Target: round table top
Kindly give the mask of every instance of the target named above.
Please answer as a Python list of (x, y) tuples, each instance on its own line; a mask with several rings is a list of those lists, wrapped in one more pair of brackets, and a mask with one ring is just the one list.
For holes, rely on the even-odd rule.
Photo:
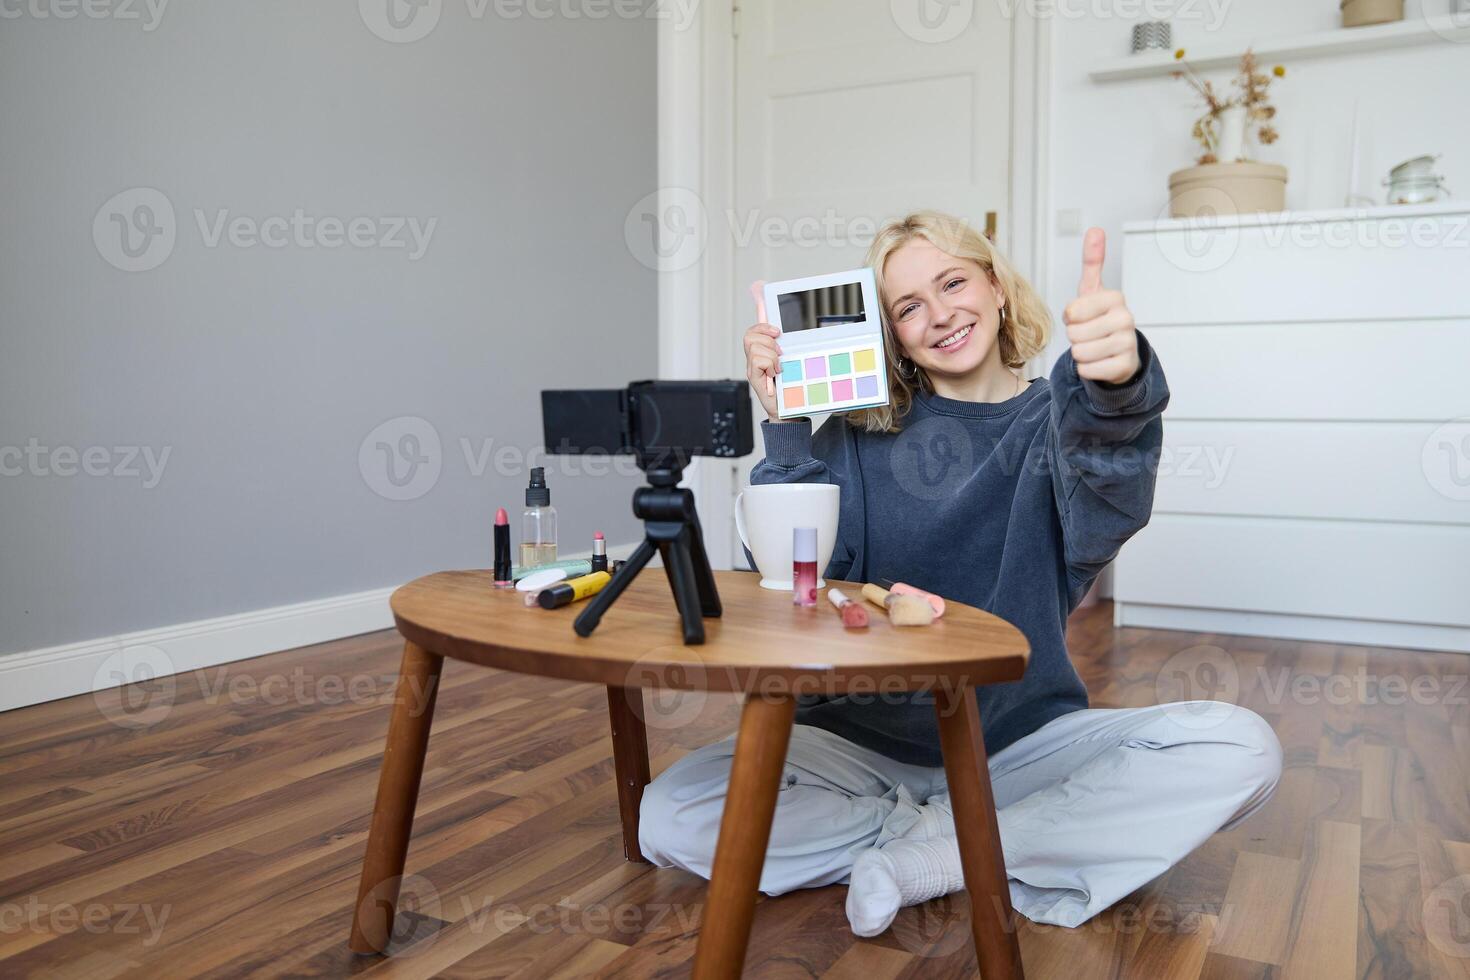
[[(618, 686), (761, 693), (775, 695), (897, 692), (1006, 682), (1021, 678), (1030, 650), (1022, 633), (1008, 622), (975, 607), (946, 599), (946, 614), (925, 627), (894, 627), (881, 609), (869, 603), (870, 627), (847, 630), (822, 589), (816, 608), (794, 606), (789, 592), (762, 589), (754, 572), (715, 571), (724, 615), (703, 620), (707, 637), (703, 645), (684, 645), (680, 620), (666, 574), (662, 568), (645, 568), (613, 604), (590, 637), (578, 637), (571, 624), (588, 603), (584, 600), (552, 611), (524, 605), (524, 593), (494, 589), (489, 570), (440, 572), (410, 582), (395, 591), (390, 601), (398, 629), (405, 639), (440, 655), (519, 672)], [(859, 601), (862, 584), (827, 581)]]

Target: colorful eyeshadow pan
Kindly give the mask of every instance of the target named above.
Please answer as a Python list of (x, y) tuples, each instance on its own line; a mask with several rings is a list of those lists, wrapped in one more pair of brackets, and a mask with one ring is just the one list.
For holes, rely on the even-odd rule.
[(807, 409), (817, 413), (846, 410), (878, 400), (882, 389), (878, 373), (880, 365), (876, 346), (850, 350), (840, 350), (807, 356), (798, 354), (780, 360), (780, 404), (783, 417), (801, 414)]

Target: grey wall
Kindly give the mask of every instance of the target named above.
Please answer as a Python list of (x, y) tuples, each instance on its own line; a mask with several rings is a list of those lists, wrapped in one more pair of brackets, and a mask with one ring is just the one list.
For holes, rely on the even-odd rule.
[[(655, 20), (498, 16), (496, 3), (444, 0), (436, 27), (414, 43), (388, 43), (367, 27), (389, 1), (173, 0), (155, 23), (146, 3), (103, 3), (107, 17), (35, 17), (32, 5), (0, 23), (0, 522), (0, 654), (402, 583), (429, 570), (490, 564), (490, 521), (498, 503), (517, 513), (526, 479), (525, 453), (540, 446), (539, 388), (617, 385), (656, 373), (656, 281), (623, 243), (628, 210), (655, 186)], [(559, 475), (552, 467), (564, 551), (586, 550), (595, 527), (619, 544), (642, 536), (628, 508), (635, 476)], [(359, 241), (390, 233), (394, 215), (437, 220), (422, 258), (403, 248), (297, 245), (290, 227), (263, 226), (283, 248), (208, 240), (221, 210), (257, 223), (296, 212), (345, 224), (318, 229), (332, 243), (360, 216)], [(396, 446), (413, 425), (398, 418), (423, 418), (441, 441), (408, 500), (396, 500), (377, 441)], [(175, 240), (131, 232), (142, 261), (168, 256), (149, 271), (130, 271), (114, 215), (167, 231), (166, 214), (136, 212), (140, 196), (112, 197), (139, 186), (159, 190), (174, 210)], [(167, 458), (155, 487), (141, 449)], [(35, 0), (49, 14), (73, 7)]]

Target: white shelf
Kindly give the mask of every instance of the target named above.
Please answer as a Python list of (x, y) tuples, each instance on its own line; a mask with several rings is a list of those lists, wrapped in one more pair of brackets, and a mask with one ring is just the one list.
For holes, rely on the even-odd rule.
[(1163, 218), (1127, 221), (1122, 225), (1124, 234), (1142, 234), (1186, 230), (1195, 231), (1259, 226), (1280, 227), (1291, 224), (1308, 224), (1341, 221), (1369, 221), (1391, 219), (1408, 219), (1449, 215), (1470, 214), (1470, 200), (1450, 200), (1416, 205), (1375, 205), (1367, 207), (1254, 213), (1196, 218)]
[[(1188, 61), (1195, 69), (1235, 68), (1246, 47), (1251, 47), (1263, 64), (1324, 56), (1424, 45), (1441, 42), (1470, 42), (1470, 15), (1436, 15), (1369, 27), (1343, 28), (1292, 37), (1247, 43), (1185, 45)], [(1173, 50), (1152, 52), (1112, 59), (1099, 65), (1090, 72), (1090, 77), (1098, 82), (1166, 75), (1178, 69)]]

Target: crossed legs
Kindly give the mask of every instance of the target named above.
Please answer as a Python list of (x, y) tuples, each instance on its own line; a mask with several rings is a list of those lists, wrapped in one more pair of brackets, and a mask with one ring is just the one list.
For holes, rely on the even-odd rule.
[[(1088, 709), (1064, 715), (991, 757), (989, 767), (1012, 904), (1028, 919), (1076, 927), (1170, 867), (1218, 830), (1236, 825), (1269, 800), (1281, 773), (1281, 746), (1267, 723), (1250, 710), (1218, 702), (1187, 702), (1136, 709)], [(849, 918), (861, 935), (883, 930), (899, 907), (961, 888), (953, 815), (944, 769), (904, 765), (818, 728), (795, 725), (785, 758), (759, 889), (771, 895), (835, 883), (856, 884), (848, 902)], [(710, 877), (734, 749), (734, 736), (696, 750), (672, 765), (646, 788), (641, 804), (640, 841), (644, 856), (661, 867), (675, 866)], [(875, 849), (892, 860), (863, 856)], [(920, 848), (895, 841), (932, 842)]]

